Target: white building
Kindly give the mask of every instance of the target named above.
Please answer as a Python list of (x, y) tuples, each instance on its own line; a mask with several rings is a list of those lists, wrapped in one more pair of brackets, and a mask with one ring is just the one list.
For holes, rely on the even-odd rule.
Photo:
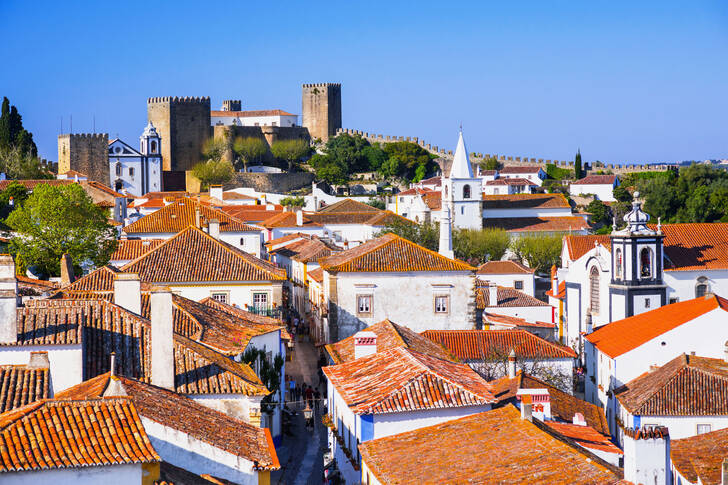
[(431, 329), (475, 329), (475, 268), (456, 260), (450, 259), (390, 233), (351, 249), (339, 252), (319, 261), (323, 272), (323, 284), (328, 310), (325, 324), (328, 328), (331, 341), (338, 341), (384, 319), (407, 321), (410, 328), (416, 331)]
[(479, 280), (488, 281), (500, 286), (513, 288), (531, 296), (535, 296), (535, 270), (527, 267), (518, 262), (510, 261), (489, 261), (479, 266), (476, 275)]
[(140, 138), (140, 151), (136, 150), (118, 138), (109, 141), (109, 156), (110, 184), (118, 192), (122, 191), (136, 196), (140, 196), (151, 191), (159, 191), (162, 187), (161, 183), (162, 173), (161, 139), (150, 120)]
[(673, 476), (673, 485), (703, 485), (712, 484), (721, 485), (728, 482), (728, 471), (725, 465), (725, 461), (728, 457), (728, 428), (688, 438), (676, 439), (670, 442), (669, 450), (671, 469)]
[(483, 193), (487, 195), (496, 195), (532, 193), (534, 188), (539, 186), (528, 179), (522, 178), (498, 178), (498, 179), (487, 181), (483, 187)]
[[(240, 110), (240, 101), (237, 105), (223, 106), (223, 109), (218, 111), (214, 110), (210, 113), (212, 126), (222, 125), (229, 126), (267, 126), (290, 127), (298, 126), (298, 116), (279, 109), (267, 110), (250, 110), (244, 111)], [(236, 109), (224, 109), (226, 108), (238, 108)]]
[(449, 208), (454, 228), (482, 229), (482, 180), (474, 175), (461, 130), (459, 136), (454, 157), (448, 177), (442, 179), (442, 205)]
[(620, 179), (615, 175), (590, 175), (572, 183), (569, 188), (569, 192), (572, 196), (587, 195), (594, 195), (596, 199), (606, 202), (613, 202), (616, 200), (613, 194), (613, 190), (620, 185)]
[(499, 178), (526, 179), (536, 185), (541, 186), (543, 185), (543, 181), (547, 178), (547, 175), (541, 167), (537, 166), (505, 166), (498, 171)]
[(534, 297), (513, 288), (500, 286), (496, 284), (477, 280), (475, 289), (477, 314), (476, 320), (480, 328), (490, 328), (485, 314), (491, 314), (521, 318), (528, 322), (543, 322), (549, 324), (552, 332), (556, 316), (554, 307)]

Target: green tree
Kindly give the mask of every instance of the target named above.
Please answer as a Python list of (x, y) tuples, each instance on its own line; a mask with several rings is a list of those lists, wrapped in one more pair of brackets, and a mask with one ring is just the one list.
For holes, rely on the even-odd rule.
[(22, 154), (37, 157), (37, 148), (33, 140), (32, 134), (23, 128), (22, 118), (15, 106), (11, 106), (7, 97), (4, 97), (0, 111), (0, 151), (8, 151), (14, 148), (18, 148)]
[(458, 229), (453, 232), (453, 247), (456, 257), (476, 266), (490, 260), (500, 260), (503, 256), (508, 248), (510, 243), (510, 238), (508, 234), (505, 230), (497, 228), (487, 228), (482, 230), (464, 229)]
[(235, 171), (231, 162), (224, 160), (218, 160), (210, 159), (206, 162), (201, 162), (194, 166), (192, 170), (192, 174), (199, 179), (203, 187), (206, 188), (212, 185), (224, 184), (230, 181), (234, 177)]
[(288, 196), (290, 197), (285, 197), (280, 200), (280, 204), (285, 207), (300, 208), (305, 206), (305, 201), (304, 197), (298, 196)]
[(247, 170), (248, 165), (252, 163), (259, 163), (268, 152), (268, 144), (263, 140), (256, 137), (237, 137), (233, 143), (233, 150), (239, 157), (242, 162), (242, 166), (239, 165), (235, 168), (240, 169)]
[(279, 140), (274, 142), (271, 147), (271, 151), (276, 158), (283, 160), (287, 163), (287, 168), (290, 172), (293, 168), (294, 162), (298, 161), (310, 152), (310, 146), (306, 141), (298, 139), (292, 140)]
[[(421, 175), (424, 179), (424, 175), (434, 170), (434, 156), (416, 143), (400, 141), (402, 142), (386, 143), (384, 149), (390, 160), (395, 159), (399, 160), (399, 172), (396, 174), (408, 180), (415, 180), (417, 175)], [(390, 165), (390, 173), (393, 166), (394, 165)]]
[(219, 138), (209, 138), (203, 143), (202, 154), (204, 159), (219, 162), (224, 158), (225, 154), (229, 148), (229, 144), (226, 140)]
[(318, 168), (316, 168), (316, 177), (321, 180), (333, 185), (345, 184), (349, 178), (344, 167), (340, 163), (331, 162), (333, 163), (320, 164)]
[(0, 194), (0, 218), (4, 220), (11, 212), (22, 205), (29, 196), (29, 192), (24, 186), (17, 182), (13, 181)]
[(386, 206), (385, 201), (381, 198), (371, 198), (365, 203), (373, 207), (381, 210), (385, 210)]
[(500, 163), (499, 163), (497, 158), (495, 157), (490, 157), (486, 159), (485, 159), (480, 162), (480, 166), (482, 170), (498, 170), (500, 167)]
[(23, 151), (18, 145), (7, 149), (0, 149), (0, 171), (6, 174), (7, 178), (15, 180), (32, 179), (51, 179), (55, 177), (42, 166), (39, 159), (27, 151)]
[(607, 206), (600, 200), (596, 198), (590, 202), (585, 210), (592, 216), (591, 219), (592, 223), (597, 224), (605, 224), (609, 222), (609, 210)]
[(379, 171), (381, 166), (387, 160), (387, 156), (378, 143), (374, 145), (367, 146), (362, 149), (363, 156), (367, 159), (368, 169), (370, 171)]
[(574, 175), (576, 180), (578, 180), (582, 178), (582, 158), (580, 153), (580, 149), (578, 149), (575, 157), (574, 168)]
[(33, 266), (46, 275), (55, 276), (60, 275), (60, 258), (64, 253), (68, 253), (76, 265), (81, 267), (89, 265), (98, 266), (106, 264), (117, 245), (115, 228), (109, 224), (106, 211), (96, 205), (79, 184), (56, 186), (41, 184), (34, 188), (33, 192), (22, 205), (8, 215), (6, 223), (15, 233), (10, 245), (10, 250), (15, 256), (20, 270)]
[(558, 167), (554, 164), (547, 164), (545, 167), (545, 171), (549, 179), (558, 180), (568, 179), (574, 177), (574, 172), (568, 169)]
[(280, 377), (284, 362), (282, 355), (276, 355), (272, 362), (268, 360), (265, 350), (259, 349), (255, 347), (248, 347), (243, 354), (241, 360), (252, 368), (257, 369), (257, 374), (270, 393), (261, 400), (261, 410), (267, 413), (274, 412), (276, 405), (275, 400), (283, 398), (278, 393), (281, 384)]
[(343, 134), (335, 137), (330, 138), (326, 145), (325, 151), (332, 161), (342, 166), (347, 174), (370, 171), (368, 158), (364, 153), (365, 148), (371, 146), (367, 140), (360, 136), (352, 136), (348, 134)]
[(384, 227), (376, 236), (380, 236), (389, 233), (394, 233), (405, 239), (409, 240), (424, 247), (434, 251), (438, 251), (439, 239), (439, 224), (426, 222), (420, 223), (416, 223), (399, 219)]
[(633, 198), (630, 192), (624, 187), (621, 185), (613, 188), (613, 195), (616, 200), (622, 202), (632, 202)]
[(649, 181), (645, 191), (644, 200), (644, 208), (652, 217), (656, 218), (660, 217), (663, 222), (674, 221), (679, 208), (681, 204), (680, 199), (674, 187), (665, 183), (659, 179), (655, 179)]
[(523, 263), (535, 269), (542, 274), (546, 274), (554, 264), (559, 264), (562, 247), (562, 237), (559, 235), (545, 235), (534, 233), (532, 234), (524, 234), (512, 240), (511, 247), (514, 252)]

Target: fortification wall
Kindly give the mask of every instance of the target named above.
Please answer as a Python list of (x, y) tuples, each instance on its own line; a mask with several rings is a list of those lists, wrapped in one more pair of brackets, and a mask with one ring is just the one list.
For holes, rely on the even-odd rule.
[(154, 97), (147, 100), (148, 119), (154, 124), (161, 138), (162, 165), (164, 170), (188, 170), (200, 161), (200, 157), (205, 140), (211, 136), (210, 121), (210, 97)]
[[(291, 127), (267, 126), (245, 126), (217, 125), (212, 127), (213, 135), (214, 139), (223, 139), (228, 140), (231, 145), (237, 137), (245, 138), (249, 137), (263, 139), (268, 144), (269, 152), (263, 160), (268, 161), (273, 159), (272, 153), (270, 153), (270, 148), (276, 141), (300, 139), (310, 143), (310, 138), (308, 130), (304, 127), (299, 126)], [(232, 161), (234, 157), (230, 146), (225, 155), (225, 159)]]
[(326, 141), (331, 137), (335, 136), (337, 132), (342, 126), (341, 95), (341, 83), (318, 83), (314, 84), (302, 84), (302, 125), (308, 129), (311, 138)]
[(243, 173), (237, 172), (233, 181), (224, 186), (224, 190), (243, 187), (251, 187), (260, 192), (286, 193), (290, 191), (310, 186), (314, 178), (314, 174), (309, 172), (279, 173)]
[(93, 180), (106, 185), (110, 185), (109, 172), (108, 149), (108, 134), (60, 134), (58, 138), (58, 170), (62, 173), (73, 170), (87, 175), (89, 180)]

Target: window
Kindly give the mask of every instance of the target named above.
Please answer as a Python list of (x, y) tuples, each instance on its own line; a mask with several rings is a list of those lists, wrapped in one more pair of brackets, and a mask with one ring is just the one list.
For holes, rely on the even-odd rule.
[(122, 174), (122, 166), (118, 161), (115, 166), (116, 176), (121, 176)]
[(679, 302), (679, 298), (677, 297), (672, 297), (670, 298), (669, 299), (669, 304), (671, 304)]
[(499, 190), (500, 189), (496, 188), (494, 190), (494, 195), (499, 195)]
[(615, 275), (616, 279), (622, 279), (623, 263), (622, 251), (621, 249), (617, 249), (615, 253), (616, 254), (615, 259)]
[(153, 140), (150, 145), (151, 147), (151, 153), (156, 153), (157, 151), (157, 142)]
[(640, 278), (648, 278), (652, 277), (652, 267), (651, 263), (652, 257), (652, 251), (648, 248), (643, 248), (640, 252)]
[(434, 303), (435, 313), (448, 313), (449, 303), (449, 296), (446, 295), (434, 296)]
[(245, 239), (241, 237), (240, 240), (240, 245), (241, 247), (245, 247)]
[(695, 287), (695, 298), (701, 297), (706, 295), (710, 290), (708, 278), (702, 276), (697, 279), (697, 283)]
[(211, 294), (211, 298), (216, 301), (218, 302), (227, 304), (228, 302), (228, 293), (226, 292), (214, 292), (212, 293)]
[(464, 215), (464, 206), (461, 206), (461, 215)]
[(267, 307), (268, 303), (268, 294), (266, 293), (253, 293), (253, 307), (256, 308), (263, 308)]
[(711, 432), (711, 428), (712, 429), (710, 424), (697, 424), (697, 433), (698, 435), (707, 433)]
[(129, 175), (130, 177), (134, 177), (134, 169), (135, 168), (131, 167), (129, 169)]
[(463, 188), (463, 198), (466, 199), (470, 199), (471, 197), (471, 189), (470, 185), (465, 185)]
[(645, 308), (650, 308), (650, 300), (649, 298), (645, 298), (645, 305), (644, 303)]
[(514, 281), (514, 288), (518, 290), (523, 290), (524, 286), (524, 284), (523, 280), (518, 280)]
[(372, 295), (357, 295), (357, 314), (371, 314), (372, 302)]
[(589, 281), (590, 279), (590, 305), (592, 314), (599, 314), (599, 309), (600, 305), (599, 298), (599, 269), (595, 266), (593, 266), (590, 272)]

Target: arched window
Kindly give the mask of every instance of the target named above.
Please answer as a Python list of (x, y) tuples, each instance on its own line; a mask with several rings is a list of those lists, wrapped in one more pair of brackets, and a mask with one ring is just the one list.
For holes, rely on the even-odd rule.
[(463, 188), (463, 198), (466, 199), (470, 199), (471, 197), (471, 189), (470, 185), (465, 185)]
[(707, 277), (702, 277), (702, 276), (697, 279), (697, 283), (695, 287), (695, 298), (704, 296), (710, 292), (710, 287), (709, 282)]
[(117, 161), (115, 168), (116, 174), (117, 176), (121, 176), (122, 174), (122, 165), (118, 162)]
[(444, 187), (445, 194), (445, 198), (449, 197), (448, 196), (448, 187), (446, 184)]
[(652, 277), (652, 251), (648, 248), (643, 248), (640, 252), (640, 278), (648, 278)]
[(156, 153), (157, 151), (157, 142), (154, 140), (152, 140), (151, 143), (151, 153)]
[(600, 309), (599, 289), (599, 269), (595, 266), (593, 266), (590, 272), (589, 278), (590, 288), (590, 306), (592, 314), (598, 314)]
[(620, 249), (616, 249), (615, 255), (615, 278), (618, 279), (622, 279), (623, 269), (623, 263), (622, 250)]

